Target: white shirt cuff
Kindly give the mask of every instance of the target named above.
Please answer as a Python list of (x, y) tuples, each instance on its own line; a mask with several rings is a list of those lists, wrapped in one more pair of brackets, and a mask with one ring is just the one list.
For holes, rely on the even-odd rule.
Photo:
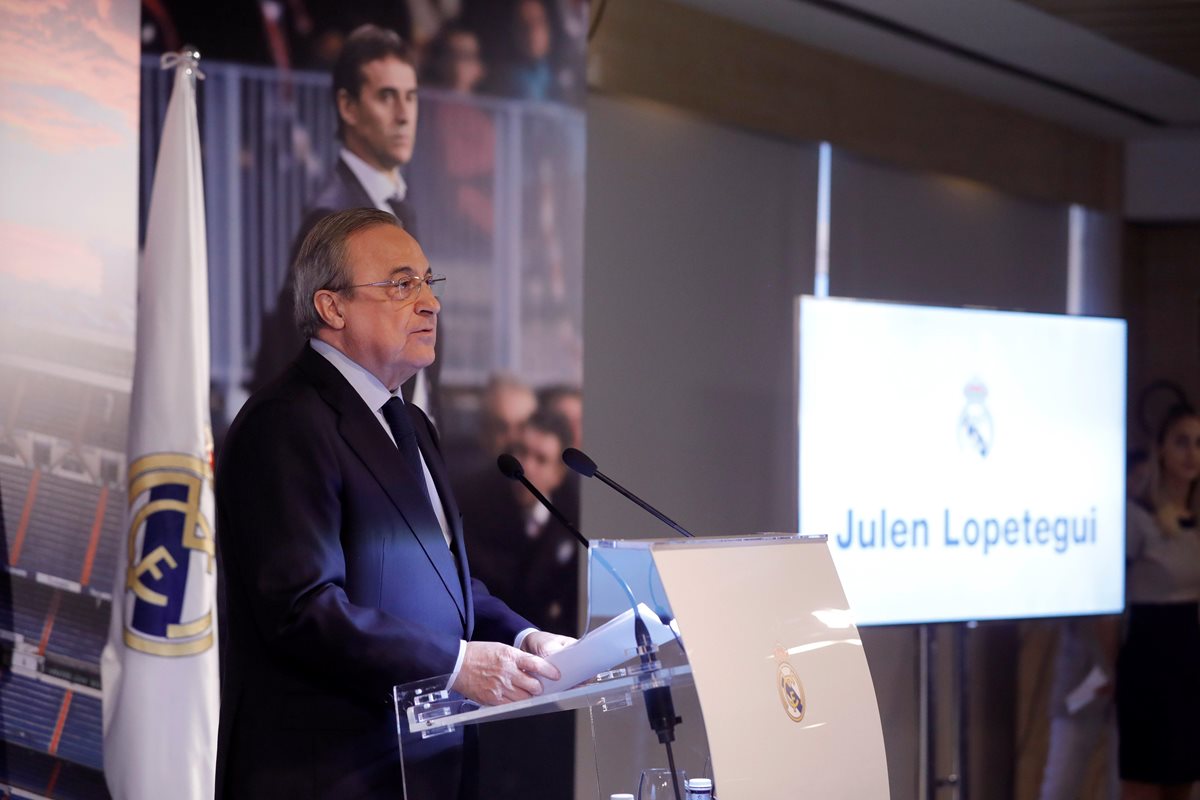
[(465, 658), (467, 642), (464, 640), (460, 640), (460, 646), (458, 656), (455, 665), (447, 683), (446, 688), (448, 689), (452, 688), (461, 670)]
[(524, 641), (528, 635), (539, 630), (537, 627), (529, 627), (519, 632), (514, 641), (513, 647), (514, 647), (520, 650)]

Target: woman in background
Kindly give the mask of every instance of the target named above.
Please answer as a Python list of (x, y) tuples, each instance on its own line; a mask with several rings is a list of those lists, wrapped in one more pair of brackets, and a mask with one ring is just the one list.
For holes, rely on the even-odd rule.
[(1127, 634), (1117, 663), (1117, 710), (1119, 741), (1119, 766), (1124, 800), (1188, 800), (1195, 781), (1200, 780), (1200, 535), (1195, 508), (1200, 465), (1200, 417), (1192, 408), (1180, 405), (1169, 411), (1159, 429), (1152, 458), (1149, 486), (1143, 497), (1129, 503), (1127, 521)]
[(422, 224), (432, 226), (429, 236), (437, 245), (439, 256), (470, 259), (474, 265), (490, 264), (494, 247), (495, 211), (493, 202), (497, 144), (496, 137), (495, 108), (472, 100), (487, 71), (482, 59), (479, 39), (474, 30), (457, 21), (446, 24), (425, 51), (422, 86), (444, 91), (422, 119), (423, 131), (418, 137), (424, 142), (421, 163), (413, 163), (412, 178), (422, 189)]

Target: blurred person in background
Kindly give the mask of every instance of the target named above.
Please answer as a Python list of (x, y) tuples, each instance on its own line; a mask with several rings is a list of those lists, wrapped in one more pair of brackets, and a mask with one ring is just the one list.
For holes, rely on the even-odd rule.
[[(412, 158), (416, 140), (418, 113), (418, 88), (415, 57), (407, 43), (394, 31), (366, 24), (354, 30), (346, 40), (332, 72), (334, 106), (342, 145), (337, 161), (309, 209), (295, 239), (297, 245), (320, 220), (338, 211), (369, 206), (393, 215), (408, 233), (415, 235), (416, 221), (402, 169)], [(293, 305), (290, 280), (283, 282), (274, 312), (264, 316), (251, 390), (262, 386), (288, 365), (303, 346), (289, 317)], [(422, 408), (435, 422), (438, 418), (437, 385), (438, 361), (403, 385), (404, 400)]]
[[(1116, 720), (1114, 694), (1117, 650), (1120, 632), (1120, 616), (1067, 618), (1060, 623), (1050, 695), (1050, 721), (1049, 744), (1039, 797), (1043, 800), (1073, 800), (1080, 797), (1117, 798), (1119, 790)], [(1131, 501), (1143, 496), (1148, 485), (1149, 453), (1136, 447), (1127, 454), (1126, 499)], [(1103, 762), (1098, 784), (1090, 795), (1086, 793), (1090, 765), (1098, 754)], [(1100, 676), (1106, 681), (1093, 691), (1080, 688), (1085, 682)]]
[(1127, 500), (1134, 500), (1145, 497), (1149, 491), (1152, 473), (1150, 455), (1149, 451), (1142, 447), (1133, 447), (1128, 451), (1126, 466), (1126, 494)]
[(463, 425), (461, 430), (462, 438), (450, 445), (456, 452), (456, 468), (453, 475), (456, 490), (475, 493), (481, 483), (485, 487), (484, 494), (491, 494), (495, 491), (493, 478), (498, 477), (497, 458), (500, 454), (513, 452), (525, 423), (538, 408), (536, 395), (528, 385), (510, 373), (498, 372), (491, 375), (479, 398), (477, 423)]
[[(561, 630), (576, 629), (578, 542), (521, 483), (507, 479), (493, 464), (479, 472), (464, 489), (462, 505), (465, 532), (475, 574), (537, 626), (552, 619)], [(572, 501), (564, 501), (562, 491), (568, 482), (568, 472), (560, 454), (570, 443), (570, 425), (559, 415), (540, 409), (523, 424), (507, 451), (521, 462), (527, 479), (554, 503), (570, 520), (578, 519), (578, 493)]]
[(424, 169), (422, 208), (446, 234), (439, 237), (439, 255), (491, 263), (495, 229), (494, 186), (496, 163), (496, 132), (492, 109), (470, 101), (487, 74), (482, 58), (479, 38), (473, 29), (458, 21), (449, 22), (428, 46), (423, 59), (422, 85), (441, 90), (449, 94), (432, 105), (422, 135), (427, 137), (423, 155)]
[(326, 215), (352, 207), (374, 207), (394, 215), (410, 234), (416, 227), (402, 169), (412, 158), (416, 141), (418, 110), (418, 87), (415, 54), (396, 32), (368, 24), (355, 30), (346, 41), (333, 72), (333, 91), (339, 138), (342, 144), (337, 163), (329, 179), (312, 204), (303, 233)]
[(492, 77), (488, 83), (488, 91), (500, 95), (534, 101), (573, 101), (581, 93), (582, 88), (576, 72), (560, 63), (556, 49), (557, 41), (556, 28), (550, 9), (543, 0), (518, 0), (513, 4), (509, 25), (510, 39), (503, 43), (497, 58), (493, 59)]
[(145, 53), (175, 51), (188, 44), (197, 46), (203, 58), (274, 66), (281, 69), (331, 69), (349, 33), (364, 24), (373, 24), (398, 33), (405, 41), (411, 41), (415, 30), (426, 31), (432, 19), (426, 7), (440, 5), (436, 0), (356, 0), (352, 2), (332, 0), (142, 0), (142, 48)]
[(472, 95), (486, 75), (478, 37), (472, 29), (457, 20), (446, 24), (438, 34), (427, 46), (422, 63), (422, 81), (424, 85), (462, 95)]
[(560, 415), (567, 421), (571, 429), (571, 447), (583, 448), (582, 416), (583, 412), (583, 399), (581, 389), (571, 385), (561, 384), (542, 389), (538, 395), (539, 407)]
[[(559, 631), (577, 631), (580, 547), (569, 531), (550, 515), (524, 486), (501, 475), (494, 461), (476, 474), (462, 495), (463, 526), (474, 574), (486, 582), (489, 578), (498, 582), (491, 590), (502, 593), (519, 614), (522, 609), (534, 625), (555, 619)], [(570, 715), (550, 715), (480, 726), (481, 774), (486, 774), (491, 800), (514, 800), (535, 797), (569, 797), (574, 778), (574, 721)], [(572, 521), (578, 521), (578, 475), (568, 474), (560, 452), (571, 443), (569, 425), (561, 416), (540, 408), (514, 430), (508, 450), (521, 461), (527, 479), (545, 495)], [(575, 487), (573, 502), (562, 495), (570, 485)], [(525, 398), (520, 392), (508, 399)]]
[(1200, 776), (1200, 534), (1197, 527), (1196, 484), (1200, 474), (1200, 416), (1189, 406), (1180, 404), (1168, 411), (1158, 430), (1149, 462), (1150, 476), (1145, 492), (1127, 505), (1126, 584), (1127, 632), (1118, 657), (1116, 693), (1120, 775), (1124, 800), (1187, 800)]
[[(575, 631), (577, 624), (576, 579), (579, 545), (570, 533), (522, 486), (512, 482), (512, 488), (521, 510), (527, 550), (521, 572), (524, 576), (524, 584), (518, 592), (519, 600), (529, 611), (536, 625), (552, 626), (556, 630)], [(569, 472), (561, 457), (563, 450), (572, 445), (570, 426), (566, 419), (548, 409), (540, 409), (525, 424), (514, 454), (522, 461), (526, 477), (569, 519), (576, 523), (579, 517), (578, 492), (565, 491), (575, 474)]]
[(492, 461), (501, 454), (512, 450), (517, 443), (524, 425), (537, 409), (537, 399), (532, 389), (513, 375), (499, 373), (492, 376), (484, 391), (481, 410), (480, 440), (486, 455)]
[(412, 20), (412, 28), (407, 38), (415, 44), (418, 48), (422, 48), (436, 37), (446, 24), (461, 13), (462, 0), (404, 0)]

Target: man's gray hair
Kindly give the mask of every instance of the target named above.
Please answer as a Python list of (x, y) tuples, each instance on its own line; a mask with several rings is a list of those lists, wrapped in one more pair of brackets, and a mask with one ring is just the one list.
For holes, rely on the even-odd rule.
[(305, 340), (313, 337), (324, 324), (314, 304), (314, 295), (320, 290), (345, 291), (351, 284), (351, 273), (347, 259), (347, 244), (350, 237), (358, 231), (378, 225), (401, 226), (393, 214), (372, 208), (357, 208), (334, 213), (321, 219), (306, 235), (297, 253), (292, 272), (295, 322)]

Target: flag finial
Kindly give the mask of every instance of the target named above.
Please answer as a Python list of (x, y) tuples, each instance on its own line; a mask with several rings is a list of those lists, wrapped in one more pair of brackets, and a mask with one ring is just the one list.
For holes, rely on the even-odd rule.
[(189, 77), (202, 79), (206, 77), (199, 67), (201, 55), (198, 49), (191, 45), (186, 45), (178, 52), (172, 52), (164, 53), (160, 59), (160, 65), (163, 70), (181, 67)]

